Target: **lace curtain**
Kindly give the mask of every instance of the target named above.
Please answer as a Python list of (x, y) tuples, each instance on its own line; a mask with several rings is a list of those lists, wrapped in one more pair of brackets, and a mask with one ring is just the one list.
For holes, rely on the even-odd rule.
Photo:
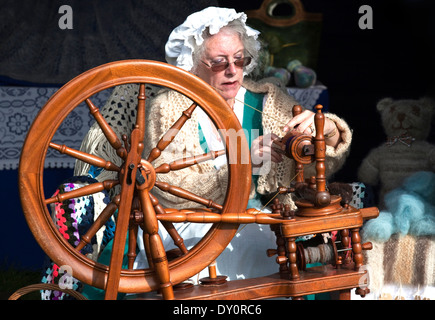
[[(91, 68), (111, 61), (137, 58), (164, 61), (164, 46), (171, 31), (185, 20), (189, 14), (211, 5), (217, 5), (217, 1), (209, 0), (156, 1), (152, 0), (125, 0), (121, 1), (107, 0), (49, 0), (30, 1), (26, 0), (0, 0), (0, 76), (4, 79), (41, 84), (63, 84), (79, 74)], [(73, 29), (60, 29), (59, 22), (64, 13), (59, 13), (59, 9), (63, 4), (72, 7)]]

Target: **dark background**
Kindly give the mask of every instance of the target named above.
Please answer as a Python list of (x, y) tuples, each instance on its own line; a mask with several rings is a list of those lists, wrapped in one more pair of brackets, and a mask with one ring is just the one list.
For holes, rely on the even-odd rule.
[[(434, 20), (434, 3), (429, 0), (380, 0), (376, 1), (344, 0), (302, 0), (306, 11), (323, 13), (323, 23), (318, 65), (316, 70), (319, 80), (328, 87), (329, 101), (329, 109), (347, 121), (354, 132), (351, 153), (344, 167), (336, 175), (335, 180), (349, 182), (357, 181), (356, 172), (362, 160), (370, 150), (383, 142), (385, 138), (375, 104), (384, 97), (391, 97), (395, 99), (417, 99), (425, 95), (434, 96), (434, 43), (435, 39)], [(31, 235), (23, 218), (18, 197), (16, 171), (4, 170), (0, 172), (2, 181), (0, 190), (2, 206), (0, 236), (1, 246), (0, 258), (7, 257), (8, 261), (32, 267), (41, 267), (43, 254)], [(358, 26), (358, 21), (361, 15), (357, 11), (361, 5), (370, 5), (373, 10), (373, 30), (361, 30)], [(239, 11), (257, 9), (263, 1), (259, 0), (240, 1), (218, 0), (221, 6), (232, 7)], [(156, 32), (162, 28), (171, 30), (182, 22), (186, 16), (181, 14), (163, 25), (156, 24)], [(67, 170), (53, 170), (49, 173), (53, 178), (62, 179), (67, 177), (72, 173)], [(9, 79), (9, 85), (32, 84), (18, 79)], [(13, 2), (17, 12), (26, 6), (25, 2)], [(164, 61), (163, 46), (161, 51), (151, 58)], [(134, 54), (130, 54), (122, 58), (150, 58)], [(120, 19), (118, 17), (107, 17), (114, 25)], [(71, 72), (71, 79), (79, 73), (75, 70)], [(0, 38), (0, 53), (5, 44)], [(428, 140), (435, 142), (433, 132)], [(171, 1), (164, 6), (171, 7)], [(68, 4), (67, 0), (58, 3)], [(20, 26), (20, 21), (16, 21), (16, 25)], [(94, 6), (89, 5), (89, 11)], [(166, 42), (167, 35), (162, 42)]]
[[(376, 108), (377, 101), (388, 96), (397, 99), (417, 99), (425, 95), (434, 96), (434, 84), (435, 6), (433, 1), (413, 0), (344, 1), (340, 0), (301, 0), (307, 12), (318, 12), (323, 14), (323, 22), (317, 73), (319, 80), (327, 86), (330, 100), (330, 111), (345, 119), (354, 131), (351, 153), (344, 167), (336, 175), (337, 180), (347, 182), (357, 181), (356, 171), (362, 160), (370, 150), (385, 141), (385, 137)], [(358, 26), (359, 19), (362, 15), (357, 12), (361, 5), (370, 5), (373, 11), (373, 29), (361, 30)], [(232, 6), (239, 11), (257, 9), (261, 4), (262, 0), (254, 0), (244, 3), (227, 0), (219, 0), (223, 6)], [(435, 141), (433, 130), (429, 140)]]

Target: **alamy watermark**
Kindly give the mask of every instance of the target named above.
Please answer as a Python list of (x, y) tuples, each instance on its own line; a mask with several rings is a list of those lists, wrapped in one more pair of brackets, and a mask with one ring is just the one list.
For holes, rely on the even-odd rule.
[(363, 30), (369, 29), (373, 29), (373, 11), (370, 5), (362, 5), (357, 12), (363, 15), (359, 18), (358, 24), (359, 28)]
[(62, 265), (59, 269), (59, 275), (62, 274), (62, 275), (59, 280), (58, 284), (60, 289), (73, 289), (73, 281), (74, 283), (73, 272), (72, 267), (68, 265)]
[[(63, 5), (58, 8), (58, 13), (62, 15), (58, 21), (58, 25), (60, 29), (64, 30), (69, 29), (69, 30), (73, 29), (73, 8), (69, 5)], [(359, 8), (358, 13), (363, 15), (359, 19), (358, 24), (359, 28), (363, 30), (369, 29), (373, 29), (373, 10), (371, 6), (367, 5), (361, 5)]]
[(71, 6), (67, 5), (63, 5), (59, 7), (58, 13), (63, 15), (58, 19), (58, 24), (59, 28), (63, 30), (68, 29), (73, 29), (73, 10)]
[[(266, 174), (270, 171), (272, 158), (270, 151), (270, 147), (272, 143), (272, 138), (270, 134), (263, 135), (260, 143), (258, 140), (260, 133), (259, 129), (252, 129), (249, 133), (246, 129), (234, 130), (236, 129), (217, 129), (219, 143), (207, 141), (200, 142), (200, 149), (207, 152), (225, 150), (226, 154), (220, 156), (213, 160), (216, 167), (219, 168), (226, 164), (248, 164), (250, 161), (254, 168), (253, 174), (258, 175), (262, 175)], [(178, 129), (170, 129), (167, 133), (170, 138), (171, 142), (165, 150), (165, 157), (173, 159), (178, 159), (189, 158), (195, 156), (199, 156), (199, 154), (194, 154), (194, 149), (187, 148), (182, 138), (177, 141)], [(246, 143), (242, 144), (243, 139), (247, 139), (246, 138), (250, 132), (251, 141), (257, 140), (255, 147), (251, 142), (250, 150)], [(259, 144), (264, 145), (264, 150)], [(247, 148), (241, 148), (244, 144)], [(172, 142), (172, 137), (176, 138)]]

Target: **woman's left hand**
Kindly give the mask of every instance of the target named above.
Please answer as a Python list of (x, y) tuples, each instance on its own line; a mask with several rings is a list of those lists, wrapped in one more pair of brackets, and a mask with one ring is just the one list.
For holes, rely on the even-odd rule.
[[(305, 134), (311, 135), (315, 136), (315, 128), (314, 119), (315, 113), (309, 110), (305, 110), (299, 114), (293, 117), (285, 126), (283, 130), (287, 132), (293, 129)], [(336, 147), (341, 139), (338, 129), (333, 121), (325, 117), (324, 135), (326, 144)]]

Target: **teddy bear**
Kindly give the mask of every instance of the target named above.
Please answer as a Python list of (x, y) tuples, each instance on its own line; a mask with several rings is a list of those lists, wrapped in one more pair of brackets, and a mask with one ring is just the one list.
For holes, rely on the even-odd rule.
[(379, 101), (377, 105), (377, 110), (381, 116), (383, 128), (387, 136), (387, 141), (381, 145), (371, 150), (368, 155), (364, 158), (358, 170), (358, 179), (366, 185), (372, 187), (377, 190), (378, 206), (382, 210), (385, 206), (384, 197), (388, 192), (401, 186), (405, 178), (419, 171), (426, 171), (435, 172), (435, 146), (426, 141), (430, 131), (431, 122), (434, 111), (434, 103), (431, 99), (424, 97), (417, 100), (410, 99), (396, 100), (389, 98), (385, 98)]

